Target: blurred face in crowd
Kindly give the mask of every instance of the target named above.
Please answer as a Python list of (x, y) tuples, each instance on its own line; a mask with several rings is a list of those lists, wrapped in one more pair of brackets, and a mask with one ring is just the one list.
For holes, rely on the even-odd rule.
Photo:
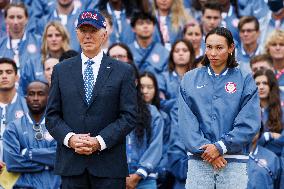
[(23, 8), (19, 7), (10, 7), (7, 12), (7, 16), (5, 19), (8, 29), (12, 37), (12, 38), (16, 38), (20, 39), (23, 35), (24, 33), (25, 27), (28, 21), (28, 19)]
[(153, 80), (149, 77), (145, 76), (146, 77), (141, 77), (140, 80), (141, 86), (141, 90), (143, 97), (144, 101), (147, 103), (151, 104), (154, 98), (155, 94), (155, 88)]
[(7, 6), (5, 5), (9, 5), (7, 4), (11, 1), (7, 0), (0, 0), (0, 9), (3, 9)]
[(273, 43), (272, 41), (268, 47), (269, 54), (271, 55), (272, 59), (279, 60), (284, 60), (284, 41), (274, 41)]
[(268, 84), (268, 80), (266, 76), (265, 75), (262, 75), (258, 76), (255, 78), (255, 82), (258, 88), (259, 95), (260, 99), (267, 99), (270, 91), (270, 88)]
[(192, 43), (194, 49), (200, 49), (202, 38), (202, 34), (201, 29), (198, 24), (195, 24), (191, 26), (187, 26), (186, 31), (184, 35), (184, 38)]
[(214, 71), (217, 70), (221, 71), (222, 70), (226, 67), (229, 54), (233, 52), (234, 48), (234, 45), (233, 45), (229, 47), (227, 41), (225, 37), (216, 34), (212, 34), (208, 36), (206, 40), (206, 51), (205, 53), (208, 58), (210, 62), (210, 66), (212, 67)]
[(71, 4), (72, 6), (72, 4), (74, 0), (57, 0), (58, 4), (62, 7), (69, 7)]
[(19, 78), (14, 69), (12, 65), (5, 63), (1, 64), (0, 65), (0, 91), (8, 91), (14, 89), (15, 85)]
[(107, 34), (106, 30), (102, 28), (100, 29), (87, 25), (81, 25), (77, 30), (77, 37), (83, 52), (84, 52), (84, 54), (90, 58), (92, 58), (88, 56), (90, 56), (94, 57), (100, 50), (105, 39)]
[(214, 29), (218, 26), (220, 25), (222, 17), (221, 16), (221, 12), (217, 10), (209, 9), (205, 9), (204, 14), (202, 16), (202, 22), (203, 28), (205, 33), (207, 33), (213, 29)]
[(47, 59), (44, 63), (44, 74), (46, 79), (47, 79), (49, 86), (51, 86), (51, 77), (53, 69), (53, 68), (59, 61), (58, 59), (54, 58), (51, 58)]
[(47, 30), (47, 33), (46, 38), (48, 50), (52, 52), (57, 52), (62, 51), (62, 47), (63, 39), (62, 35), (55, 27), (51, 25)]
[(188, 48), (185, 43), (181, 41), (182, 42), (177, 43), (174, 48), (173, 55), (173, 60), (176, 66), (179, 65), (183, 66), (189, 63), (190, 57), (190, 52)]
[(45, 111), (48, 97), (48, 86), (40, 82), (33, 82), (28, 85), (27, 92), (26, 100), (30, 111), (35, 114), (40, 114), (44, 112)]
[(273, 67), (266, 61), (258, 61), (260, 62), (256, 62), (251, 65), (251, 69), (253, 73), (254, 75), (256, 71), (263, 69), (269, 69), (273, 71)]
[(171, 7), (173, 3), (173, 0), (156, 0), (156, 4), (158, 8), (159, 9), (164, 11), (168, 11)]
[(256, 27), (254, 22), (248, 22), (250, 23), (245, 23), (240, 30), (239, 34), (240, 36), (240, 38), (244, 46), (245, 45), (256, 44), (259, 36), (259, 31), (256, 30)]
[(129, 62), (127, 54), (127, 51), (123, 48), (122, 47), (117, 45), (118, 46), (115, 46), (109, 50), (109, 56), (115, 59), (119, 60), (123, 62)]
[(138, 19), (135, 24), (134, 29), (133, 29), (136, 34), (137, 38), (143, 39), (147, 39), (151, 38), (154, 31), (154, 23), (150, 20), (146, 20)]

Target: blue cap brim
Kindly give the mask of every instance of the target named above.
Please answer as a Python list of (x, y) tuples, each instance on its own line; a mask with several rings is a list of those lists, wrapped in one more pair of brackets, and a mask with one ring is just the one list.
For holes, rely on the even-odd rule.
[(76, 28), (78, 28), (83, 25), (89, 25), (98, 29), (104, 28), (106, 28), (102, 26), (95, 23), (91, 23), (90, 21), (86, 21), (84, 22), (83, 22), (79, 24), (78, 24)]

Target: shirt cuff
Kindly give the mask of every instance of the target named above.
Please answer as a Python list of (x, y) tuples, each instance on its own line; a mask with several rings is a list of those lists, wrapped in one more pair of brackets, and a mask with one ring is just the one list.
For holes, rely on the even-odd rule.
[(227, 153), (227, 149), (223, 141), (219, 141), (214, 144), (217, 148), (220, 154), (224, 154)]
[(264, 132), (264, 135), (263, 133), (265, 140), (265, 141), (269, 141), (270, 139), (270, 133), (268, 132)]
[(68, 145), (68, 143), (70, 138), (74, 135), (76, 134), (72, 132), (69, 132), (65, 137), (63, 143), (63, 144), (69, 148), (71, 147)]
[(144, 180), (148, 175), (148, 173), (146, 172), (147, 171), (141, 168), (139, 168), (136, 172), (136, 174), (140, 175)]
[(100, 145), (101, 149), (100, 147), (100, 151), (101, 151), (107, 148), (106, 144), (102, 137), (99, 135), (95, 137), (98, 141)]

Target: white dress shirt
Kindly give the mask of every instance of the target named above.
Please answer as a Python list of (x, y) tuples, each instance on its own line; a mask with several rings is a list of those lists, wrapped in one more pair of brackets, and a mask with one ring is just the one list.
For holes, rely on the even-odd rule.
[[(91, 58), (92, 61), (95, 62), (95, 63), (91, 65), (93, 70), (94, 78), (94, 85), (95, 85), (99, 70), (103, 56), (103, 50), (101, 50), (95, 57)], [(84, 72), (87, 66), (85, 63), (86, 62), (90, 59), (86, 55), (83, 54), (83, 52), (81, 53), (82, 67), (82, 77), (84, 74)], [(103, 139), (100, 135), (99, 135), (95, 137), (98, 141), (101, 147), (100, 151), (106, 149), (106, 145)], [(63, 144), (70, 148), (68, 144), (70, 137), (76, 134), (72, 132), (69, 132), (64, 139)]]

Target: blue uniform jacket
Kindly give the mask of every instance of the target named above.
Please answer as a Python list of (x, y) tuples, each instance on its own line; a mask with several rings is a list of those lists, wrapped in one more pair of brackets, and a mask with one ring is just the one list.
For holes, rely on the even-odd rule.
[(164, 94), (166, 99), (162, 99), (161, 102), (161, 107), (165, 112), (170, 113), (171, 110), (173, 106), (177, 100), (178, 94), (181, 78), (175, 71), (171, 72), (168, 71), (163, 73), (162, 74), (159, 80), (158, 79), (158, 84), (160, 91)]
[[(107, 3), (106, 10), (111, 16), (113, 25), (112, 28), (113, 30), (109, 37), (110, 45), (114, 43), (118, 43), (119, 42), (127, 44), (133, 43), (135, 39), (135, 35), (130, 24), (130, 19), (131, 18), (127, 17), (125, 9), (122, 9), (121, 13), (119, 18), (116, 16), (113, 9), (109, 3)], [(121, 23), (120, 30), (119, 27), (119, 21)]]
[(250, 62), (251, 58), (255, 56), (260, 54), (261, 52), (260, 47), (259, 45), (257, 49), (256, 50), (256, 51), (251, 54), (247, 54), (244, 49), (242, 43), (239, 43), (236, 50), (236, 58), (240, 66), (240, 69), (243, 71), (251, 73), (252, 72), (250, 66)]
[[(168, 62), (169, 51), (166, 49), (159, 43), (152, 42), (146, 49), (141, 48), (137, 42), (138, 41), (134, 41), (134, 43), (130, 44), (129, 47), (133, 53), (134, 61), (137, 67), (141, 73), (145, 71), (147, 71), (151, 72), (158, 78), (161, 73), (167, 70)], [(148, 57), (146, 59), (143, 63), (141, 61), (146, 54), (147, 54), (149, 53)]]
[[(187, 176), (188, 166), (188, 159), (187, 152), (184, 145), (179, 138), (176, 138), (172, 143), (169, 148), (168, 153), (168, 164), (169, 170), (173, 175), (175, 178), (175, 180), (174, 189), (185, 189), (185, 184)], [(175, 135), (178, 136), (178, 135), (179, 134)]]
[(127, 154), (127, 158), (129, 170), (130, 174), (136, 173), (140, 175), (145, 179), (151, 175), (154, 171), (158, 165), (162, 156), (163, 136), (163, 119), (161, 115), (155, 106), (149, 105), (149, 109), (152, 117), (151, 126), (152, 131), (150, 140), (149, 138), (147, 143), (146, 133), (144, 136), (143, 140), (140, 144), (135, 135), (135, 130), (126, 136), (127, 142), (126, 146)]
[[(166, 15), (166, 24), (168, 28), (169, 40), (170, 45), (172, 45), (177, 40), (182, 38), (182, 28), (185, 23), (181, 23), (181, 25), (178, 30), (175, 31), (172, 26), (171, 20), (172, 18), (171, 12), (167, 17)], [(156, 14), (157, 24), (155, 25), (155, 29), (153, 35), (153, 41), (160, 43), (162, 43), (162, 40), (161, 35), (159, 31), (159, 19), (158, 14)], [(169, 51), (170, 49), (169, 47), (169, 49), (167, 48)]]
[(260, 127), (260, 111), (258, 91), (254, 81), (251, 75), (246, 73), (241, 72), (239, 68), (230, 68), (226, 69), (218, 76), (216, 76), (210, 66), (195, 69), (186, 73), (181, 82), (178, 111), (178, 122), (180, 134), (187, 150), (195, 155), (199, 155), (203, 153), (200, 147), (205, 144), (215, 144), (221, 154), (248, 154), (249, 145)]
[(247, 189), (275, 189), (280, 175), (280, 163), (279, 159), (274, 153), (267, 149), (260, 146), (257, 146), (254, 152), (250, 153), (250, 157), (248, 163), (248, 179), (249, 177)]
[(42, 81), (47, 82), (46, 78), (45, 78), (43, 65), (40, 61), (36, 62), (30, 61), (23, 66), (21, 75), (19, 83), (20, 89), (19, 87), (19, 92), (20, 90), (21, 94), (26, 95), (27, 89), (28, 84), (33, 81), (36, 80), (38, 80)]
[(16, 181), (15, 187), (31, 188), (35, 188), (54, 189), (59, 188), (61, 182), (59, 176), (54, 175), (53, 171), (53, 167), (55, 162), (56, 146), (56, 142), (51, 136), (48, 132), (45, 127), (45, 119), (42, 120), (40, 124), (42, 129), (43, 135), (44, 136), (43, 140), (39, 140), (35, 139), (35, 133), (36, 133), (33, 129), (33, 122), (28, 113), (21, 118), (14, 121), (9, 124), (4, 133), (4, 161), (6, 164), (8, 171), (13, 172), (17, 172), (21, 173), (20, 178)]
[[(268, 117), (268, 111), (269, 110), (265, 109), (264, 110), (262, 113), (262, 121), (264, 125), (264, 133), (262, 135), (258, 142), (258, 145), (262, 146), (266, 148), (275, 153), (278, 157), (281, 156), (282, 151), (284, 146), (284, 129), (281, 133), (281, 136), (277, 139), (275, 139), (271, 136), (268, 128), (266, 127), (265, 126), (266, 121), (267, 123)], [(284, 123), (284, 116), (282, 119), (282, 123)], [(282, 107), (282, 111), (284, 111), (283, 109)]]
[[(38, 36), (29, 32), (26, 32), (20, 42), (19, 47), (19, 63), (18, 67), (21, 71), (21, 69), (24, 65), (25, 64), (30, 61), (36, 61), (41, 58), (40, 57), (41, 40), (40, 36)], [(7, 36), (0, 39), (0, 57), (5, 57), (9, 58), (14, 59), (15, 53), (11, 47), (10, 42), (10, 38)]]
[(13, 98), (10, 104), (6, 105), (0, 103), (0, 128), (1, 126), (0, 133), (0, 161), (3, 160), (3, 139), (3, 134), (7, 124), (15, 120), (16, 119), (21, 118), (28, 110), (27, 104), (25, 99), (17, 93), (16, 94)]

